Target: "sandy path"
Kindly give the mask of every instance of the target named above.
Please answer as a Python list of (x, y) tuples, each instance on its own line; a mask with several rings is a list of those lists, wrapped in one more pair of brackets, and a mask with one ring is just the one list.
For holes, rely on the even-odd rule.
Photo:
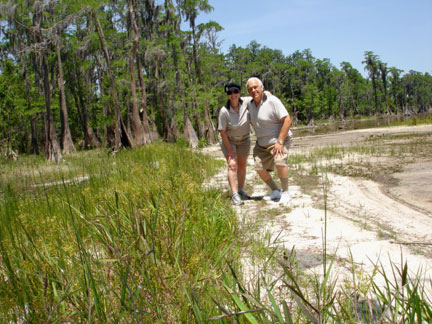
[[(398, 185), (390, 188), (369, 180), (329, 174), (327, 221), (327, 252), (336, 257), (336, 264), (333, 274), (341, 278), (349, 275), (353, 264), (358, 270), (371, 275), (377, 264), (390, 274), (392, 264), (400, 267), (402, 262), (407, 261), (409, 272), (413, 275), (421, 271), (427, 282), (432, 280), (432, 156), (430, 160), (408, 165), (405, 169), (394, 175), (399, 181)], [(264, 222), (260, 231), (271, 236), (270, 243), (288, 251), (295, 247), (297, 260), (301, 266), (309, 271), (320, 273), (323, 267), (322, 262), (323, 240), (325, 211), (315, 206), (323, 205), (323, 201), (302, 192), (299, 187), (291, 186), (289, 190), (293, 198), (287, 209), (281, 208), (278, 203), (250, 200), (236, 210), (242, 222), (253, 222), (258, 213), (265, 214), (265, 211), (280, 208), (280, 213)], [(369, 129), (349, 131), (326, 135), (310, 136), (295, 139), (291, 152), (306, 152), (315, 147), (330, 145), (341, 145), (358, 142), (370, 136), (379, 136), (383, 134), (400, 134), (432, 132), (432, 125), (420, 126)], [(264, 195), (267, 191), (253, 171), (252, 157), (248, 162), (248, 184), (252, 186), (252, 195), (256, 197)], [(219, 185), (226, 191), (228, 187), (224, 171), (213, 179), (213, 185)], [(218, 147), (214, 146), (205, 150), (209, 154), (223, 158)], [(258, 265), (250, 264), (249, 271), (256, 275)]]

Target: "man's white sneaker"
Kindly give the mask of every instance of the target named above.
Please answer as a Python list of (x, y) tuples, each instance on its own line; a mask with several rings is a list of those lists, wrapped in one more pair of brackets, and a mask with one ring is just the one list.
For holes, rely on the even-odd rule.
[(279, 201), (279, 200), (281, 197), (281, 190), (279, 189), (275, 189), (277, 190), (273, 190), (270, 194), (263, 197), (264, 200), (268, 201), (272, 200), (273, 201)]
[(291, 197), (287, 191), (281, 193), (281, 199), (280, 197), (279, 203), (285, 204), (289, 202), (290, 202), (291, 198)]

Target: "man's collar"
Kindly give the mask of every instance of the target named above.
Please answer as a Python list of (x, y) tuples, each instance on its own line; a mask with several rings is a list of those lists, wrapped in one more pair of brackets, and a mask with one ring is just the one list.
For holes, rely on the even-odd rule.
[[(268, 98), (266, 94), (263, 92), (263, 94), (261, 102), (263, 102), (264, 103), (267, 99)], [(254, 99), (252, 97), (250, 103), (254, 103)]]

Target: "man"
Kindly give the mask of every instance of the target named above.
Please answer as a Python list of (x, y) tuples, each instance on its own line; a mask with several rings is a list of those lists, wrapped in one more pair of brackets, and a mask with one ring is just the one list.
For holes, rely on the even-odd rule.
[[(255, 168), (258, 174), (265, 183), (271, 188), (272, 192), (268, 195), (264, 196), (265, 200), (277, 201), (281, 203), (285, 203), (290, 202), (291, 198), (288, 192), (288, 152), (290, 145), (290, 135), (291, 119), (286, 109), (280, 100), (274, 96), (267, 96), (264, 92), (264, 88), (260, 79), (256, 78), (250, 78), (247, 82), (247, 89), (249, 94), (252, 98), (248, 104), (250, 115), (251, 123), (255, 130), (257, 138), (257, 141), (253, 151), (253, 155), (255, 163)], [(276, 167), (281, 184), (282, 192), (274, 181), (269, 172)]]

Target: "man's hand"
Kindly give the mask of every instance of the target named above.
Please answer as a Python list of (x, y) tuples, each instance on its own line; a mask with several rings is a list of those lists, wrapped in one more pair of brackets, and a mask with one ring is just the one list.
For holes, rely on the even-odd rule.
[(285, 116), (286, 117), (281, 118), (282, 126), (278, 138), (277, 136), (277, 141), (274, 146), (273, 153), (274, 156), (277, 156), (279, 154), (283, 154), (284, 152), (284, 141), (286, 140), (289, 130), (291, 126), (291, 120), (289, 115)]
[(276, 156), (279, 154), (283, 155), (284, 153), (284, 145), (277, 142), (274, 145), (273, 151), (273, 155)]

